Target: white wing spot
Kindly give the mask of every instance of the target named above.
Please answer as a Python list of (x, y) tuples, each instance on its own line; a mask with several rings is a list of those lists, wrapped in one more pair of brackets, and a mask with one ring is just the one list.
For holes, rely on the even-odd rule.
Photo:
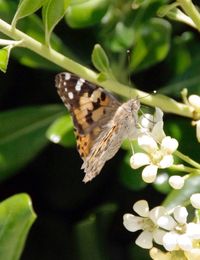
[(71, 78), (71, 74), (69, 73), (65, 73), (65, 80), (69, 80)]
[(62, 101), (65, 102), (66, 100), (65, 96), (61, 96)]
[(67, 88), (65, 86), (64, 91), (67, 92), (68, 92)]
[(69, 92), (68, 95), (69, 99), (73, 99), (74, 98), (74, 94), (71, 92)]
[(66, 86), (67, 84), (65, 80), (63, 83), (63, 86)]
[(77, 82), (75, 88), (75, 90), (79, 92), (80, 91), (82, 86), (85, 81), (84, 79), (80, 78)]

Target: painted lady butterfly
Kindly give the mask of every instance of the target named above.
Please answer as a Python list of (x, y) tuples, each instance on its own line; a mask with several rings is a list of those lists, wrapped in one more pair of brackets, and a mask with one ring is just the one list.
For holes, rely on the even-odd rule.
[(64, 104), (68, 109), (73, 119), (75, 135), (77, 140), (77, 148), (80, 155), (84, 162), (81, 168), (84, 169), (85, 175), (83, 180), (85, 183), (89, 181), (99, 174), (105, 163), (115, 155), (119, 149), (124, 139), (132, 139), (135, 137), (137, 120), (137, 113), (140, 107), (139, 99), (132, 99), (122, 104), (111, 94), (101, 87), (91, 83), (68, 72), (64, 72), (57, 75), (55, 80), (58, 93)]

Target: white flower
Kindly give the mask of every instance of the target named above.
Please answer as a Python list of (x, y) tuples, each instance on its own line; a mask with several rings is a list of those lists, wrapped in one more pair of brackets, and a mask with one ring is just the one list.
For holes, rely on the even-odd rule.
[(136, 202), (133, 206), (134, 211), (141, 216), (137, 216), (128, 213), (123, 216), (123, 223), (126, 229), (132, 232), (134, 232), (138, 230), (143, 230), (143, 231), (138, 237), (136, 240), (136, 244), (141, 247), (144, 248), (148, 249), (152, 248), (153, 244), (153, 240), (158, 244), (162, 244), (162, 240), (164, 235), (165, 235), (166, 231), (159, 229), (158, 225), (157, 224), (157, 219), (164, 215), (166, 211), (164, 207), (156, 207), (149, 211), (149, 207), (147, 201), (143, 200), (141, 200)]
[(169, 183), (172, 188), (177, 189), (181, 189), (184, 185), (184, 178), (180, 176), (176, 175), (172, 176), (169, 178)]
[(161, 109), (157, 108), (156, 107), (154, 115), (148, 114), (146, 114), (142, 115), (139, 119), (139, 125), (141, 126), (140, 130), (139, 130), (141, 134), (145, 134), (151, 136), (158, 142), (162, 140), (165, 136), (165, 134), (163, 130), (163, 113)]
[(138, 145), (147, 153), (136, 153), (131, 156), (130, 160), (130, 164), (133, 169), (136, 169), (140, 167), (145, 166), (145, 167), (142, 172), (142, 177), (145, 182), (150, 183), (154, 182), (156, 178), (158, 169), (160, 168), (162, 169), (170, 167), (173, 163), (174, 162), (172, 154), (177, 148), (178, 144), (177, 140), (168, 136), (166, 136), (162, 139), (160, 144), (157, 144), (157, 143), (153, 137), (145, 134), (138, 136)]
[(191, 198), (190, 196), (190, 201), (193, 207), (197, 209), (200, 209), (200, 193), (194, 193), (196, 194), (192, 194)]
[[(193, 243), (194, 239), (199, 239), (200, 237), (200, 224), (192, 223), (187, 223), (187, 219), (188, 213), (185, 207), (184, 207), (179, 206), (174, 209), (173, 214), (173, 218), (170, 216), (163, 216), (159, 219), (157, 221), (158, 225), (163, 228), (170, 231), (166, 233), (163, 237), (163, 245), (166, 250), (169, 251), (179, 250), (188, 251), (192, 250), (193, 246)], [(166, 217), (168, 221), (164, 220)]]
[(190, 95), (188, 98), (188, 100), (191, 106), (193, 106), (196, 111), (200, 111), (200, 96), (196, 95)]

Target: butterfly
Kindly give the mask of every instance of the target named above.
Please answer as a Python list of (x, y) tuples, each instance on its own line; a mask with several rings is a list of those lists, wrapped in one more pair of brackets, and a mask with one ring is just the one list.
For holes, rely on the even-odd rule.
[(64, 72), (56, 75), (55, 82), (58, 94), (69, 111), (72, 117), (74, 126), (74, 132), (76, 137), (77, 149), (83, 161), (81, 169), (84, 169), (85, 175), (83, 181), (85, 183), (91, 180), (99, 174), (105, 163), (113, 157), (117, 152), (125, 139), (132, 139), (136, 136), (137, 117), (138, 111), (140, 107), (140, 103), (138, 99), (132, 99), (124, 103), (119, 102), (114, 96), (103, 88), (73, 74), (68, 72)]

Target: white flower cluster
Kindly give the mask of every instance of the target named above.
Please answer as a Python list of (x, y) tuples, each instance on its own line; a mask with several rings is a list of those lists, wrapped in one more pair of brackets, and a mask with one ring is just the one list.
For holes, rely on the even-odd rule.
[[(150, 183), (154, 182), (156, 178), (158, 169), (164, 169), (169, 167), (173, 165), (174, 161), (172, 154), (177, 150), (178, 144), (177, 140), (165, 135), (163, 128), (163, 113), (160, 109), (156, 108), (155, 115), (145, 114), (139, 119), (139, 123), (140, 127), (137, 140), (139, 147), (145, 152), (138, 152), (132, 155), (130, 159), (130, 164), (133, 169), (136, 169), (140, 167), (145, 166), (142, 172), (142, 177), (145, 182)], [(173, 179), (170, 184), (174, 184)], [(178, 186), (183, 186), (179, 184)]]
[[(178, 252), (182, 252), (185, 257), (180, 259), (200, 259), (200, 223), (196, 223), (192, 222), (187, 223), (188, 212), (186, 208), (179, 205), (169, 212), (165, 207), (159, 206), (149, 210), (148, 202), (145, 200), (141, 200), (136, 202), (133, 206), (134, 211), (140, 216), (138, 216), (128, 213), (123, 216), (123, 223), (126, 229), (132, 232), (143, 230), (136, 240), (135, 243), (139, 246), (146, 249), (153, 249), (153, 242), (159, 245), (162, 245), (167, 252), (171, 252), (170, 253), (168, 258), (157, 257), (166, 254), (161, 251), (154, 248), (150, 253), (153, 259), (171, 259), (170, 254)], [(193, 194), (191, 197), (191, 204), (196, 208), (200, 209), (200, 193), (198, 194)], [(187, 255), (194, 255), (199, 257), (197, 258), (191, 258)]]

